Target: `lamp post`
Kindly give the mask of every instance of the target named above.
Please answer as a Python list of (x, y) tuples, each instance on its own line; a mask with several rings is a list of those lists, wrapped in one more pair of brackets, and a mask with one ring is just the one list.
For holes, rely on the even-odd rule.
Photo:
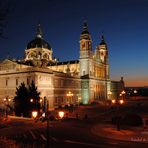
[(6, 108), (5, 113), (6, 121), (8, 117), (8, 110), (9, 102), (12, 100), (10, 98), (6, 97), (5, 99), (4, 97), (4, 101)]
[[(33, 103), (33, 108), (37, 110), (37, 100), (32, 98), (31, 97), (30, 102)], [(35, 106), (34, 108), (34, 104), (35, 102)]]
[(108, 93), (108, 98), (110, 101), (112, 93), (110, 90)]
[(134, 92), (135, 96), (135, 101), (136, 99), (137, 90), (135, 88)]
[(46, 129), (47, 129), (46, 131), (47, 133), (46, 132), (47, 136), (47, 148), (49, 147), (49, 116), (48, 112), (49, 114), (48, 110), (49, 106), (49, 102), (45, 96), (44, 98), (45, 103), (46, 101), (46, 114), (45, 115), (47, 120), (47, 124)]
[[(33, 103), (33, 106), (34, 111), (32, 111), (32, 115), (33, 119), (36, 113), (33, 112), (37, 112), (38, 115), (38, 111), (41, 112), (42, 110), (42, 101), (43, 101), (41, 97), (39, 101), (36, 99), (32, 99), (31, 97), (30, 102), (32, 103), (36, 102), (35, 103), (35, 108)], [(38, 109), (38, 102), (40, 106)], [(40, 109), (40, 110), (39, 111), (39, 109)], [(37, 115), (36, 114), (36, 116), (37, 116)]]
[(46, 147), (48, 148), (49, 146), (49, 111), (48, 110), (49, 106), (49, 102), (46, 96), (43, 97), (45, 98), (41, 101), (45, 101), (43, 103), (43, 112), (45, 112), (45, 117), (47, 122), (46, 127), (46, 133), (47, 139), (47, 143)]
[[(73, 92), (72, 94), (70, 90), (67, 94), (68, 100), (68, 102), (71, 102), (70, 98), (71, 99), (73, 96)], [(69, 101), (69, 100), (70, 100), (70, 101)]]
[(121, 93), (123, 97), (123, 101), (125, 98), (125, 93), (127, 93), (123, 90)]
[(81, 97), (78, 97), (78, 107), (80, 105)]
[(120, 105), (124, 104), (125, 94), (126, 92), (124, 90), (120, 93), (119, 97), (120, 95), (120, 100), (119, 98), (118, 102)]
[(40, 114), (42, 114), (43, 110), (43, 99), (41, 97), (39, 101), (40, 103)]
[(119, 99), (121, 99), (122, 95), (122, 93), (119, 94)]

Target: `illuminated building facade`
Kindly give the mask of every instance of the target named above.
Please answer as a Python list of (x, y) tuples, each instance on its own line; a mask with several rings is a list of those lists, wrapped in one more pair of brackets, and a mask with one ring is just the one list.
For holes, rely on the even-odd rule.
[(94, 101), (101, 100), (112, 99), (108, 97), (108, 92), (111, 92), (111, 83), (109, 75), (108, 50), (105, 40), (103, 35), (101, 41), (93, 52), (92, 46), (92, 42), (91, 35), (88, 30), (87, 24), (88, 23), (84, 22), (83, 29), (80, 35), (80, 49), (79, 51), (80, 55), (78, 60), (72, 61), (60, 62), (52, 58), (52, 49), (48, 42), (44, 40), (42, 31), (40, 25), (38, 25), (36, 34), (35, 39), (29, 42), (25, 50), (25, 58), (22, 60), (6, 59), (0, 63), (0, 104), (3, 105), (3, 99), (7, 97), (13, 99), (15, 95), (16, 87), (20, 86), (23, 81), (27, 87), (29, 86), (32, 81), (34, 81), (43, 99), (45, 95), (49, 102), (49, 109), (53, 109), (59, 106), (63, 106), (71, 104), (80, 104), (78, 103), (88, 104)]

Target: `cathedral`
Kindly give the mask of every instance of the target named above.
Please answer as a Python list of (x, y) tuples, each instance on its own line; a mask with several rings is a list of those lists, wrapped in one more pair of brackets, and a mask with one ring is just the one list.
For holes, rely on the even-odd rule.
[(50, 45), (43, 37), (43, 33), (40, 24), (37, 27), (35, 38), (27, 44), (25, 51), (25, 58), (21, 60), (11, 59), (6, 59), (0, 62), (0, 108), (4, 104), (3, 102), (4, 98), (9, 98), (13, 105), (13, 99), (15, 95), (16, 89), (23, 81), (28, 88), (30, 84), (33, 80), (37, 88), (42, 99), (46, 97), (49, 102), (49, 109), (52, 110), (60, 106), (71, 105), (85, 104), (89, 104), (95, 101), (103, 101), (117, 97), (120, 92), (124, 89), (124, 83), (122, 78), (120, 81), (111, 81), (109, 72), (108, 49), (106, 42), (103, 35), (102, 36), (99, 44), (97, 45), (95, 50), (92, 49), (92, 42), (91, 35), (88, 29), (87, 22), (84, 22), (79, 42), (80, 46), (79, 51), (79, 59), (72, 61), (67, 61), (61, 62), (56, 59), (52, 57), (53, 51)]

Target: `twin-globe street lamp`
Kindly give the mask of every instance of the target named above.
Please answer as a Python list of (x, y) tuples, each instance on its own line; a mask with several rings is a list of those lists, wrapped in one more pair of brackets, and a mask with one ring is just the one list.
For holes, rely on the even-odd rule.
[[(46, 118), (47, 123), (46, 128), (47, 143), (47, 148), (49, 147), (49, 114), (48, 110), (49, 106), (49, 102), (45, 96), (44, 97), (44, 108), (43, 105), (43, 99), (40, 98), (39, 103), (41, 104), (41, 108), (44, 110), (40, 110), (41, 112), (44, 111), (44, 114), (43, 112), (42, 117)], [(32, 111), (32, 116), (34, 120), (38, 115), (38, 112), (35, 110), (36, 111)], [(31, 98), (30, 101), (32, 104), (34, 101), (34, 99)], [(36, 109), (37, 109), (37, 105), (38, 101), (36, 99), (35, 101), (36, 105)]]
[[(45, 96), (44, 98), (44, 110), (43, 108), (44, 113), (43, 115), (45, 115), (47, 122), (46, 130), (47, 142), (47, 148), (49, 147), (49, 116), (48, 112), (49, 114), (48, 110), (49, 106), (49, 102)], [(35, 110), (36, 111), (32, 111), (32, 116), (34, 119), (38, 116), (38, 112)], [(32, 104), (34, 101), (34, 99), (31, 98), (30, 101)], [(40, 97), (39, 103), (42, 103), (43, 101)], [(36, 105), (36, 110), (37, 108), (37, 103), (38, 103), (36, 99), (35, 101)], [(43, 105), (41, 105), (42, 109), (43, 107)]]
[[(117, 104), (118, 108), (117, 108), (119, 111), (119, 106), (122, 105), (124, 102), (126, 92), (124, 90), (118, 95), (120, 96), (119, 100), (114, 100), (116, 99), (112, 100), (113, 105), (114, 103), (115, 105), (116, 101), (118, 101)], [(117, 130), (120, 131), (120, 128), (121, 116), (117, 116), (116, 118)], [(122, 98), (121, 99), (121, 97), (122, 97)], [(119, 105), (119, 104), (120, 104), (121, 105)]]
[[(47, 148), (49, 147), (49, 101), (45, 96), (44, 98), (44, 108), (46, 105), (46, 111), (45, 115), (47, 122), (46, 130), (47, 138)], [(64, 116), (65, 112), (63, 111), (59, 111), (58, 114), (61, 120)]]
[[(44, 98), (44, 110), (42, 111), (45, 111), (45, 114), (44, 114), (46, 118), (47, 124), (46, 128), (47, 142), (47, 148), (49, 147), (49, 109), (48, 111), (49, 107), (49, 101), (45, 96)], [(63, 111), (59, 111), (58, 114), (61, 120), (64, 116), (65, 112)], [(35, 119), (37, 117), (38, 113), (37, 111), (32, 111), (32, 117)], [(41, 107), (43, 108), (43, 100), (41, 97), (39, 101), (41, 103), (42, 103)], [(34, 102), (34, 99), (30, 99), (30, 102)]]
[[(113, 99), (112, 102), (114, 104), (115, 104), (117, 100), (118, 102), (119, 104), (123, 104), (124, 102), (126, 92), (123, 90), (119, 95), (121, 99), (118, 100)], [(121, 98), (121, 97), (122, 97), (123, 98)]]
[(124, 100), (125, 98), (125, 94), (127, 93), (123, 90), (121, 93), (123, 97)]
[[(33, 103), (35, 101), (35, 110), (32, 111), (32, 117), (35, 119), (38, 115), (38, 113), (37, 108), (38, 110), (37, 106), (38, 102), (36, 98), (35, 100), (33, 99), (31, 97), (30, 102)], [(42, 112), (42, 103), (43, 101), (41, 97), (39, 101), (39, 102), (41, 106), (40, 108), (41, 108), (40, 112)]]
[(120, 94), (120, 96), (123, 98), (119, 101), (121, 105), (122, 103), (123, 105), (124, 101), (126, 92), (123, 90)]
[(6, 108), (5, 113), (6, 121), (8, 117), (8, 110), (9, 102), (12, 100), (8, 97), (6, 97), (5, 99), (4, 97), (4, 101)]

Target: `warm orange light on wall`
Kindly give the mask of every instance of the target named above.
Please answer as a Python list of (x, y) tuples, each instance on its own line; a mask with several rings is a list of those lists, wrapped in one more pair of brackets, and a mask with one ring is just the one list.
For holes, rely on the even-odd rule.
[(73, 95), (74, 94), (69, 91), (67, 95), (68, 97), (73, 96)]

